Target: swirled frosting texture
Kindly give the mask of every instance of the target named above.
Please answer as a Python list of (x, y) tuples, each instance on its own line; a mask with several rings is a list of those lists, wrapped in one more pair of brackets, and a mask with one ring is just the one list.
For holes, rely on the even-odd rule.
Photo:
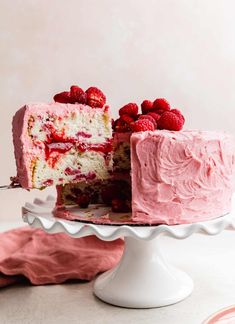
[(161, 130), (162, 131), (134, 133), (131, 138), (132, 200), (133, 221), (144, 223), (155, 223), (178, 224), (202, 221), (221, 216), (229, 212), (231, 208), (231, 200), (233, 189), (233, 180), (235, 157), (235, 143), (233, 137), (228, 134), (220, 132), (198, 131), (189, 131), (173, 132)]

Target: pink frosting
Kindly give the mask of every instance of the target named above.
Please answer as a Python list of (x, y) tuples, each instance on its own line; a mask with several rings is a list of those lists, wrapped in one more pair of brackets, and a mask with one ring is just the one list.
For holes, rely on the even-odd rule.
[(174, 224), (189, 223), (207, 220), (224, 215), (230, 211), (231, 207), (231, 199), (233, 190), (232, 177), (234, 172), (235, 150), (234, 140), (230, 135), (220, 132), (198, 131), (189, 131), (173, 132), (161, 130), (162, 131), (134, 133), (131, 138), (131, 162), (132, 184), (132, 217), (133, 221), (153, 224), (159, 223)]
[[(28, 135), (28, 122), (29, 118), (32, 114), (38, 116), (39, 118), (45, 116), (45, 113), (55, 114), (62, 117), (70, 113), (79, 109), (83, 110), (87, 110), (88, 114), (92, 109), (88, 106), (80, 104), (72, 104), (50, 103), (32, 103), (24, 106), (18, 110), (13, 118), (12, 126), (14, 149), (16, 163), (17, 169), (17, 180), (24, 189), (32, 188), (32, 174), (31, 165), (34, 158), (36, 157), (45, 156), (44, 147), (36, 146), (33, 143), (31, 139)], [(102, 108), (104, 112), (109, 110), (109, 106), (106, 105)]]

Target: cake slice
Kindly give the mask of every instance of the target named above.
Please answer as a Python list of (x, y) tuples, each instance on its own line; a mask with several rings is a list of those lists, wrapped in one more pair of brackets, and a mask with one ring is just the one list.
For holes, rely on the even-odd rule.
[(15, 115), (13, 119), (13, 137), (15, 156), (17, 167), (17, 180), (23, 188), (29, 189), (34, 188), (40, 189), (50, 185), (63, 185), (69, 183), (74, 183), (82, 181), (101, 180), (107, 179), (112, 168), (112, 137), (111, 120), (108, 106), (98, 107), (76, 103), (72, 104), (55, 102), (50, 104), (42, 103), (28, 104), (21, 108)]

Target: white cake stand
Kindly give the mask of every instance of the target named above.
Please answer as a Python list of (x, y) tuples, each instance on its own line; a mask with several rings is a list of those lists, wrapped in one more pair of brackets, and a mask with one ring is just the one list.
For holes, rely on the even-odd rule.
[(30, 226), (44, 229), (47, 233), (55, 233), (64, 232), (75, 238), (91, 235), (95, 235), (102, 240), (109, 241), (114, 240), (121, 237), (125, 237), (125, 246), (124, 253), (118, 265), (114, 268), (102, 274), (95, 280), (94, 287), (94, 293), (97, 297), (106, 302), (114, 305), (131, 308), (147, 308), (164, 306), (179, 302), (191, 294), (193, 287), (193, 281), (187, 274), (169, 264), (161, 253), (159, 247), (159, 237), (164, 234), (179, 239), (184, 239), (195, 233), (200, 233), (210, 235), (214, 235), (218, 234), (225, 229), (235, 229), (235, 218), (232, 213), (210, 221), (184, 225), (166, 226), (168, 225), (148, 226), (133, 226), (123, 225), (119, 226), (107, 225), (97, 225), (88, 223), (69, 221), (58, 218), (54, 218), (51, 213), (55, 200), (50, 196), (44, 201), (36, 198), (33, 203), (26, 203), (22, 209), (24, 221), (28, 223)]

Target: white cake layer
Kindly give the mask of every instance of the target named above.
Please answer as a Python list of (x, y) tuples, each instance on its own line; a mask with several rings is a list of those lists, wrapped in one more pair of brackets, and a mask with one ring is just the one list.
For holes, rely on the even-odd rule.
[(89, 109), (89, 113), (82, 105), (82, 108), (77, 110), (69, 111), (69, 110), (63, 115), (56, 111), (56, 114), (52, 115), (51, 112), (46, 112), (43, 114), (38, 114), (38, 111), (31, 113), (31, 117), (29, 121), (30, 126), (29, 129), (29, 134), (33, 139), (41, 141), (47, 141), (47, 134), (50, 134), (51, 129), (55, 130), (57, 134), (65, 138), (80, 139), (84, 142), (94, 144), (104, 143), (105, 139), (110, 138), (111, 130), (111, 123), (106, 121), (110, 118), (106, 114), (102, 109)]
[[(72, 149), (70, 151), (63, 155), (63, 157), (57, 161), (55, 166), (53, 167), (50, 166), (50, 160), (47, 161), (41, 158), (36, 161), (33, 172), (33, 186), (36, 188), (40, 188), (45, 186), (48, 180), (53, 182), (55, 184), (66, 184), (71, 182), (75, 182), (79, 180), (79, 176), (82, 175), (89, 177), (95, 175), (95, 179), (99, 179), (103, 180), (108, 178), (109, 174), (108, 170), (111, 170), (112, 166), (112, 160), (108, 161), (108, 167), (102, 153), (90, 151), (81, 153)], [(65, 171), (69, 169), (69, 173)], [(84, 178), (81, 177), (81, 179), (86, 179)], [(76, 176), (78, 177), (76, 181)]]

